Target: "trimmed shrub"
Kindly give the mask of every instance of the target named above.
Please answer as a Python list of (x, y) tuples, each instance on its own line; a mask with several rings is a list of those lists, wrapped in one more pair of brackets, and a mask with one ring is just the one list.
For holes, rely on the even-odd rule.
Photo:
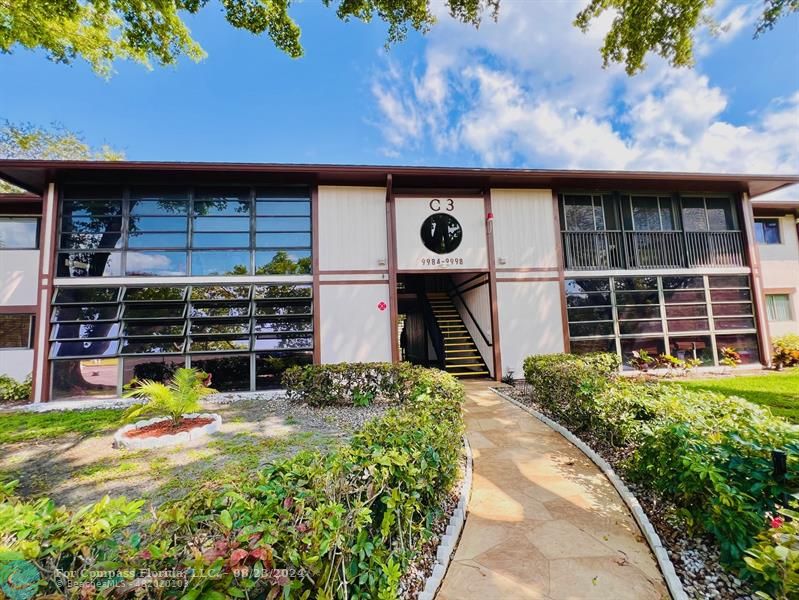
[(787, 367), (799, 366), (799, 335), (795, 334), (786, 334), (786, 335), (778, 337), (773, 340), (773, 350), (772, 363), (775, 368), (779, 369)]
[(769, 528), (758, 535), (756, 543), (748, 549), (744, 558), (749, 570), (757, 575), (762, 587), (758, 594), (762, 598), (774, 598), (778, 600), (786, 600), (799, 597), (799, 512), (795, 501), (790, 509), (781, 509), (778, 515), (769, 518)]
[(21, 383), (6, 375), (0, 375), (0, 403), (5, 402), (11, 402), (15, 403), (24, 402), (30, 399), (32, 391), (32, 378), (29, 374)]
[[(771, 415), (769, 411), (741, 399), (703, 391), (690, 391), (680, 386), (636, 382), (619, 377), (595, 357), (553, 355), (530, 357), (525, 362), (525, 375), (535, 400), (576, 433), (587, 431), (613, 445), (628, 448), (630, 457), (623, 467), (631, 479), (657, 491), (674, 502), (685, 524), (695, 531), (707, 532), (716, 538), (726, 563), (741, 566), (742, 556), (762, 527), (764, 513), (773, 510), (799, 483), (799, 428)], [(772, 452), (778, 450), (787, 453), (788, 474), (784, 481), (777, 481), (773, 475)]]
[[(396, 599), (399, 580), (406, 570), (420, 541), (430, 535), (429, 527), (440, 513), (441, 502), (451, 491), (459, 475), (464, 427), (461, 412), (463, 388), (452, 376), (440, 371), (412, 368), (401, 386), (402, 403), (356, 432), (348, 443), (329, 453), (307, 451), (273, 463), (256, 473), (241, 474), (234, 483), (208, 485), (179, 500), (161, 506), (148, 528), (113, 527), (108, 532), (113, 542), (85, 548), (79, 558), (75, 549), (61, 555), (66, 564), (88, 565), (96, 569), (105, 565), (122, 573), (109, 589), (77, 587), (68, 593), (75, 596), (174, 598), (288, 597), (307, 599), (361, 598)], [(33, 522), (24, 529), (0, 530), (0, 557), (35, 539), (40, 544), (48, 529)], [(53, 574), (43, 572), (42, 593), (59, 590)], [(63, 512), (58, 520), (81, 523), (86, 512)], [(78, 582), (90, 582), (88, 573), (79, 568)], [(141, 568), (162, 573), (145, 577), (139, 575)], [(310, 373), (294, 373), (296, 381), (306, 381)], [(337, 365), (335, 371), (346, 379), (358, 377), (348, 375)], [(365, 367), (358, 364), (355, 372), (362, 373)], [(341, 390), (337, 378), (333, 389)], [(318, 367), (305, 367), (318, 374)], [(314, 383), (314, 393), (323, 393)]]

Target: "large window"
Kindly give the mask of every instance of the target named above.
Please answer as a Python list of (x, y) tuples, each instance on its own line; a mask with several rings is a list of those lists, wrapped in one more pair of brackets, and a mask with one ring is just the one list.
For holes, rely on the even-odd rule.
[(250, 284), (244, 285), (61, 287), (56, 290), (51, 327), (51, 358), (54, 362), (71, 361), (72, 367), (58, 367), (60, 390), (68, 389), (67, 373), (72, 372), (75, 378), (87, 359), (121, 359), (122, 372), (119, 384), (127, 384), (133, 377), (164, 380), (178, 367), (187, 363), (208, 370), (214, 377), (214, 387), (221, 390), (260, 389), (278, 385), (283, 367), (311, 362), (313, 345), (312, 288), (310, 284)]
[(685, 231), (728, 231), (736, 229), (736, 219), (731, 198), (727, 196), (714, 197), (710, 196), (682, 196), (682, 214)]
[(669, 353), (682, 359), (696, 358), (706, 365), (715, 365), (720, 348), (738, 339), (745, 348), (745, 361), (756, 361), (758, 357), (753, 308), (748, 276), (744, 275), (649, 276), (572, 279), (566, 281), (566, 302), (572, 352), (581, 353), (603, 350), (619, 353), (626, 364), (634, 351), (643, 349), (652, 354)]
[(35, 217), (0, 217), (0, 250), (11, 249), (38, 249), (39, 243), (39, 219)]
[(790, 294), (766, 294), (766, 304), (768, 319), (770, 321), (791, 321), (792, 317), (790, 301)]
[(777, 218), (756, 218), (754, 223), (755, 229), (755, 235), (757, 243), (769, 245), (781, 243), (780, 220)]
[(27, 349), (32, 347), (33, 323), (34, 315), (24, 314), (0, 314), (0, 349)]
[(128, 187), (67, 187), (62, 200), (57, 271), (59, 277), (140, 276), (205, 276), (264, 274), (287, 275), (311, 273), (311, 221), (310, 198), (307, 187), (253, 189), (249, 187), (199, 188), (134, 186)]

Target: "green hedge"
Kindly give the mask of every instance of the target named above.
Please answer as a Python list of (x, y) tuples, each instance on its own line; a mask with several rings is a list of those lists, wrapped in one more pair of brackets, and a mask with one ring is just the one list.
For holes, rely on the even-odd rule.
[(304, 402), (313, 406), (342, 405), (350, 405), (375, 401), (404, 402), (412, 395), (421, 375), (426, 369), (406, 363), (341, 363), (311, 366), (297, 366), (287, 369), (283, 375), (282, 382), (291, 400)]
[[(739, 566), (744, 553), (764, 526), (766, 514), (799, 487), (799, 428), (771, 415), (769, 411), (739, 398), (702, 391), (689, 391), (680, 386), (632, 381), (618, 375), (614, 368), (615, 357), (555, 355), (530, 357), (525, 362), (525, 373), (533, 398), (576, 433), (587, 431), (613, 445), (628, 448), (631, 456), (623, 466), (629, 478), (657, 491), (674, 502), (684, 523), (693, 530), (711, 534), (719, 544), (724, 562)], [(775, 450), (786, 452), (788, 460), (788, 476), (783, 483), (774, 479), (771, 453)]]
[[(104, 515), (109, 527), (100, 541), (78, 559), (74, 543), (58, 560), (82, 565), (81, 576), (104, 565), (125, 571), (120, 587), (100, 593), (119, 597), (210, 598), (244, 597), (341, 598), (396, 598), (398, 582), (439, 512), (442, 500), (450, 493), (459, 475), (463, 428), (461, 412), (463, 389), (454, 378), (440, 371), (412, 369), (403, 403), (355, 433), (349, 443), (330, 453), (306, 452), (272, 464), (257, 473), (243, 475), (237, 483), (204, 488), (160, 508), (147, 531), (134, 530), (120, 512), (139, 509), (119, 501), (111, 515)], [(43, 560), (51, 546), (46, 527), (31, 524), (22, 532), (13, 523), (15, 513), (41, 509), (40, 505), (9, 497), (0, 506), (0, 560), (11, 555), (39, 561), (45, 583), (39, 592), (56, 590), (55, 580), (48, 575), (54, 564)], [(177, 570), (180, 587), (159, 588), (157, 579), (133, 578), (133, 569)], [(58, 520), (82, 523), (94, 508), (85, 513), (61, 513)], [(188, 577), (186, 569), (213, 573), (212, 577)], [(291, 377), (303, 380), (311, 373), (294, 373)], [(320, 369), (306, 366), (306, 370), (318, 373)], [(353, 367), (360, 374), (363, 365)]]

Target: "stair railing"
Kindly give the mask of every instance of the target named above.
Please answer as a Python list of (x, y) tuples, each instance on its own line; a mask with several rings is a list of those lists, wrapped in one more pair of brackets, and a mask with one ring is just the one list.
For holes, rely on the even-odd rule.
[(438, 361), (439, 366), (442, 370), (446, 368), (446, 363), (444, 337), (428, 299), (424, 294), (418, 292), (417, 297), (422, 308), (423, 315), (427, 330), (429, 332)]

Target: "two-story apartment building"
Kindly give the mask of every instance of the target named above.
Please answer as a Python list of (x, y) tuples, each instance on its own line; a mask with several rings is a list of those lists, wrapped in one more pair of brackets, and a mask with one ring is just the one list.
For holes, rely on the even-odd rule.
[(718, 364), (721, 347), (734, 346), (749, 363), (768, 362), (768, 311), (751, 198), (799, 182), (799, 177), (663, 173), (262, 164), (17, 161), (0, 161), (0, 176), (33, 194), (0, 199), (0, 370), (18, 377), (33, 372), (35, 401), (116, 394), (134, 377), (164, 378), (177, 366), (190, 365), (210, 372), (221, 390), (260, 390), (278, 385), (281, 372), (290, 364), (401, 360), (442, 366), (456, 375), (500, 377), (509, 369), (519, 377), (524, 356), (537, 353), (609, 350), (627, 360), (634, 349), (699, 358), (706, 365)]

